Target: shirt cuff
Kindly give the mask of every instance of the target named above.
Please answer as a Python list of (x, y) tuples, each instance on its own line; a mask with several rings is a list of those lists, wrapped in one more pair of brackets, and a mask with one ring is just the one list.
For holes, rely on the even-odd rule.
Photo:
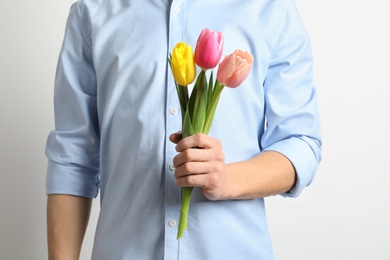
[[(313, 179), (320, 160), (321, 159), (316, 156), (320, 153), (312, 149), (320, 149), (317, 143), (313, 140), (309, 138), (299, 137), (294, 137), (275, 143), (269, 147), (263, 150), (266, 151), (273, 151), (278, 152), (282, 154), (288, 158), (293, 165), (295, 169), (297, 177), (296, 182), (293, 188), (289, 191), (280, 195), (286, 197), (297, 197), (301, 193), (303, 189), (311, 183)], [(308, 142), (313, 142), (309, 146)]]
[(99, 181), (98, 176), (99, 172), (95, 169), (82, 168), (80, 167), (69, 165), (63, 165), (49, 160), (46, 181), (46, 191), (47, 195), (54, 194), (64, 194), (77, 196), (91, 198), (95, 198), (98, 194), (99, 185)]

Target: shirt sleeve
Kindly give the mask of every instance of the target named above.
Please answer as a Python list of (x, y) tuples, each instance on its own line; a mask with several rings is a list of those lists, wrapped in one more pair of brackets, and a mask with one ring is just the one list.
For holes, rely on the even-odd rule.
[(55, 128), (48, 136), (46, 147), (46, 155), (48, 159), (48, 166), (46, 182), (46, 194), (66, 194), (91, 198), (97, 196), (99, 183), (98, 177), (99, 171), (99, 128), (97, 114), (96, 77), (92, 61), (91, 42), (84, 10), (80, 3), (72, 5), (67, 22), (63, 43), (57, 67), (54, 94)]
[(297, 197), (304, 188), (311, 183), (321, 158), (321, 148), (320, 125), (316, 90), (313, 85), (313, 68), (310, 42), (293, 0), (281, 0), (281, 26), (272, 52), (266, 79), (264, 83), (267, 127), (261, 141), (261, 145), (264, 151), (270, 150), (278, 152), (286, 156), (292, 163), (296, 171), (297, 176), (296, 185), (288, 192), (281, 195), (291, 197)]

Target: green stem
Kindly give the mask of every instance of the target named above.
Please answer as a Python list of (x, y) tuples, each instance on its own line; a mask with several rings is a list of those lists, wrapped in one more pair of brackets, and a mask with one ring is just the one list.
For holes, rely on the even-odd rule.
[(204, 126), (204, 133), (208, 134), (210, 131), (211, 127), (214, 117), (217, 105), (219, 101), (220, 95), (224, 87), (224, 86), (218, 83), (217, 83), (215, 87), (212, 99), (208, 107), (208, 109)]
[(207, 101), (208, 107), (211, 102), (211, 101), (213, 94), (214, 88), (213, 71), (211, 71), (209, 81), (208, 90)]
[(183, 236), (185, 228), (186, 229), (188, 229), (188, 213), (190, 204), (191, 196), (193, 189), (193, 187), (183, 187), (182, 190), (182, 199), (180, 213), (180, 217), (178, 229), (177, 239), (179, 239)]

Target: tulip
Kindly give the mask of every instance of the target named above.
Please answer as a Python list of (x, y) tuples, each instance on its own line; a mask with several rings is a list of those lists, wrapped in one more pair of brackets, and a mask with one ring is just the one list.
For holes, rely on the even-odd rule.
[(174, 48), (172, 52), (171, 61), (171, 67), (173, 76), (175, 80), (178, 84), (182, 86), (186, 86), (190, 84), (194, 81), (196, 74), (196, 68), (195, 64), (194, 57), (191, 46), (187, 45), (183, 42), (179, 42)]
[(227, 87), (234, 88), (240, 85), (248, 76), (251, 70), (253, 63), (253, 56), (247, 52), (242, 51), (237, 49), (236, 51), (229, 55), (225, 57), (219, 66), (217, 73), (217, 79), (222, 85)]
[[(207, 70), (215, 68), (219, 62), (221, 58), (223, 47), (223, 35), (219, 32), (214, 32), (206, 28), (201, 33), (198, 39), (194, 56), (191, 47), (183, 42), (177, 44), (174, 48), (168, 59), (172, 71), (181, 108), (182, 120), (182, 138), (198, 133), (209, 134), (221, 93), (225, 86), (234, 88), (241, 84), (248, 76), (253, 64), (253, 56), (245, 52), (238, 50), (224, 58), (224, 60), (220, 63), (217, 74), (217, 80), (214, 80), (213, 71), (210, 74), (209, 81), (206, 77)], [(180, 211), (180, 217), (178, 227), (177, 239), (181, 238), (188, 227), (188, 215), (193, 187), (182, 187), (182, 197)], [(195, 82), (190, 96), (188, 96), (188, 89), (187, 85), (191, 84), (195, 79), (196, 74), (195, 63), (202, 69)]]
[(217, 66), (220, 60), (222, 54), (223, 48), (223, 36), (221, 32), (215, 32), (206, 28), (202, 30), (202, 31), (198, 39), (195, 51), (195, 61), (198, 66), (204, 70), (211, 69)]

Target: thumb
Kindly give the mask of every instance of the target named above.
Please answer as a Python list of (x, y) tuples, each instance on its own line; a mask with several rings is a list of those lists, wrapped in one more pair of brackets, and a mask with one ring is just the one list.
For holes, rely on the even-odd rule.
[(169, 140), (174, 143), (177, 144), (182, 138), (182, 133), (183, 132), (179, 131), (175, 133), (174, 133), (169, 136)]

